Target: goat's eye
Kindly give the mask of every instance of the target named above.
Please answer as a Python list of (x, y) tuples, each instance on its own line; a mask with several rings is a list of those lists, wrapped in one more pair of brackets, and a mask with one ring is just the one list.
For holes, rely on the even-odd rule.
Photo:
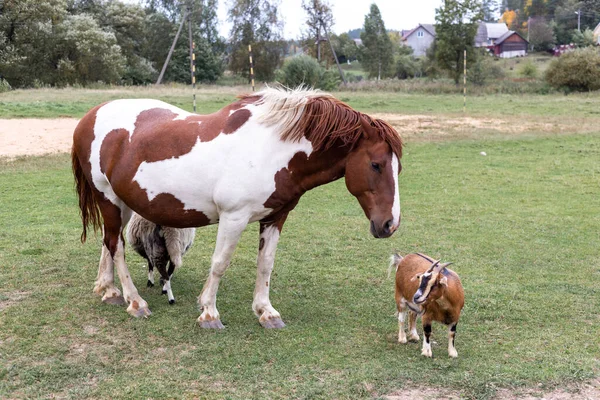
[(377, 172), (381, 172), (381, 168), (380, 164), (376, 163), (377, 162), (372, 162), (371, 165), (372, 169)]

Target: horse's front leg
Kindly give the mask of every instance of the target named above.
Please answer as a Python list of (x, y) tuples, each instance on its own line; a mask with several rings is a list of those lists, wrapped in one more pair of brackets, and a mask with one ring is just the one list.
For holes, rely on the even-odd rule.
[(285, 325), (278, 311), (272, 307), (269, 297), (270, 278), (274, 263), (275, 255), (280, 235), (281, 229), (287, 217), (287, 213), (274, 222), (260, 222), (260, 234), (259, 249), (257, 263), (257, 276), (254, 294), (253, 310), (258, 317), (261, 325), (266, 328), (283, 328)]
[(231, 257), (234, 251), (242, 233), (246, 226), (249, 219), (245, 216), (220, 214), (219, 223), (215, 250), (212, 257), (211, 267), (208, 278), (200, 295), (198, 301), (202, 313), (198, 319), (198, 323), (202, 328), (223, 329), (224, 327), (220, 320), (220, 316), (216, 306), (216, 296), (220, 280), (229, 265)]

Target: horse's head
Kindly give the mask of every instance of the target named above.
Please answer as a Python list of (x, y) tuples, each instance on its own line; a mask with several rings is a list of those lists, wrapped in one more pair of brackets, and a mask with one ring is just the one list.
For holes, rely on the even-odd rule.
[(400, 205), (398, 183), (398, 177), (401, 167), (398, 157), (398, 149), (393, 149), (389, 142), (385, 139), (385, 135), (380, 133), (379, 129), (393, 129), (388, 125), (379, 121), (373, 125), (365, 118), (361, 116), (361, 125), (364, 133), (347, 158), (345, 173), (346, 185), (350, 193), (357, 198), (366, 216), (370, 221), (370, 230), (375, 238), (386, 238), (392, 235), (400, 225)]

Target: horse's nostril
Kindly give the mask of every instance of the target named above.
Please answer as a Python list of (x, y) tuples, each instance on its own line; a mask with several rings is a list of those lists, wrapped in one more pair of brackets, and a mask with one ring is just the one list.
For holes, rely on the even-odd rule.
[(393, 220), (390, 219), (385, 223), (384, 228), (386, 232), (390, 232), (392, 230), (393, 224)]

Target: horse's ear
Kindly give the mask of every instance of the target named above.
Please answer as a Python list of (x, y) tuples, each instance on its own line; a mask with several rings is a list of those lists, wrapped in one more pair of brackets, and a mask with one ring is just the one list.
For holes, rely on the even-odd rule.
[(366, 116), (361, 115), (360, 117), (360, 121), (363, 132), (364, 137), (368, 139), (376, 137), (377, 132), (375, 128), (371, 125), (371, 123), (368, 118), (364, 117)]

